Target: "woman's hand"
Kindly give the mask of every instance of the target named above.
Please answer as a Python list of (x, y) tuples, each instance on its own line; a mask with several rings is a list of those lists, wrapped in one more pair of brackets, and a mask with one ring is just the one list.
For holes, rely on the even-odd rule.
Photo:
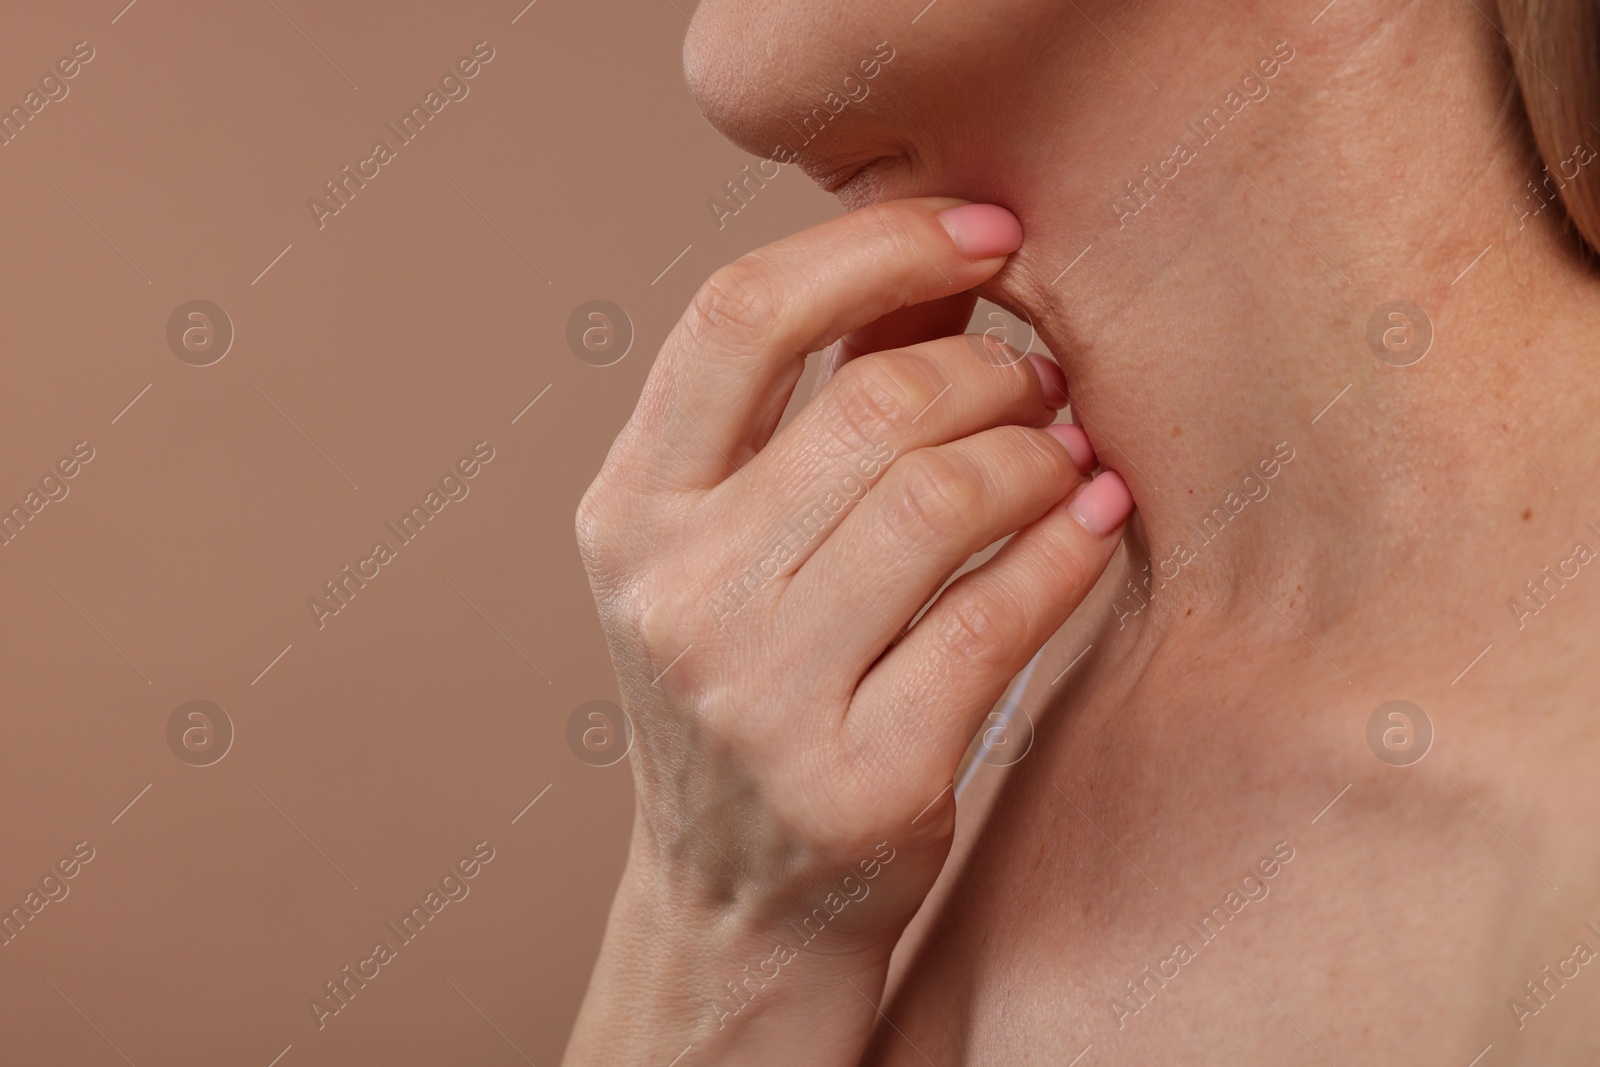
[[(872, 1028), (891, 948), (938, 876), (954, 830), (953, 774), (976, 729), (1010, 680), (1065, 619), (1105, 567), (1132, 501), (1116, 473), (1083, 482), (1096, 461), (1082, 430), (1051, 424), (1066, 396), (1059, 368), (960, 331), (974, 305), (968, 290), (994, 275), (1022, 240), (1017, 220), (998, 207), (924, 198), (865, 208), (744, 256), (711, 276), (665, 343), (636, 408), (577, 512), (580, 544), (633, 727), (637, 814), (630, 859), (567, 1063), (654, 1065), (732, 1062), (854, 1064)], [(774, 432), (810, 352), (838, 341), (850, 356), (781, 432)], [(1016, 531), (997, 556), (939, 591), (972, 554)]]

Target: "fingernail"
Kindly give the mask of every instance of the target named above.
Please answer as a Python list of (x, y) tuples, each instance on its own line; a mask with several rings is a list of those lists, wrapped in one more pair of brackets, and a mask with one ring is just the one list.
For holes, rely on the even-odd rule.
[(937, 216), (949, 233), (953, 242), (962, 255), (970, 259), (979, 260), (1009, 254), (1019, 249), (1023, 236), (1021, 224), (1011, 212), (997, 205), (985, 204), (967, 204), (940, 211)]
[(1054, 361), (1036, 353), (1028, 353), (1026, 358), (1033, 366), (1039, 378), (1045, 402), (1051, 407), (1058, 409), (1065, 406), (1068, 402), (1067, 385), (1062, 369)]
[(1083, 487), (1067, 506), (1068, 512), (1096, 538), (1105, 538), (1118, 529), (1127, 519), (1133, 509), (1133, 501), (1126, 483), (1117, 472), (1104, 471)]
[(1085, 475), (1089, 474), (1097, 464), (1096, 456), (1092, 445), (1084, 431), (1076, 425), (1064, 423), (1057, 423), (1044, 428), (1046, 432), (1057, 439), (1067, 450), (1079, 472)]

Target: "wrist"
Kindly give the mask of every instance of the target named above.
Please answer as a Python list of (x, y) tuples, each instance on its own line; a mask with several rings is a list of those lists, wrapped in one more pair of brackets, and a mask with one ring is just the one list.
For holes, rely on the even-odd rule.
[(736, 1063), (759, 1054), (767, 1067), (791, 1061), (813, 1065), (854, 1064), (871, 1031), (894, 937), (859, 938), (840, 928), (839, 917), (824, 905), (787, 914), (777, 898), (746, 882), (742, 893), (710, 893), (698, 873), (635, 851), (616, 894), (599, 961), (565, 1062), (570, 1067), (652, 1057), (664, 1065), (692, 1046), (691, 1063)]

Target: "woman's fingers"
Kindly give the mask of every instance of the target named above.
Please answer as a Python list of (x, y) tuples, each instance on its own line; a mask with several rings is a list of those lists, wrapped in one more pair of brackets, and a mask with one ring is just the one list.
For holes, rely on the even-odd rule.
[(710, 513), (726, 519), (728, 555), (737, 561), (760, 556), (781, 543), (791, 548), (767, 579), (793, 574), (843, 520), (896, 457), (1007, 424), (1043, 427), (1055, 419), (1055, 409), (1044, 401), (1045, 388), (1035, 364), (1008, 351), (1008, 358), (997, 358), (984, 337), (961, 335), (861, 357), (844, 366), (812, 401), (775, 435), (767, 447), (709, 497)]
[(977, 300), (976, 295), (970, 291), (943, 298), (901, 308), (845, 335), (825, 352), (813, 390), (814, 397), (840, 367), (863, 354), (905, 347), (943, 337), (965, 333)]
[(782, 610), (798, 638), (849, 677), (860, 678), (905, 628), (945, 581), (975, 553), (1035, 521), (1074, 491), (1084, 477), (1076, 455), (1054, 434), (1024, 426), (1001, 426), (937, 447), (921, 448), (904, 454), (794, 576), (784, 595)]
[[(966, 332), (977, 300), (975, 293), (966, 293), (903, 308), (843, 337), (826, 351), (813, 388), (814, 397), (840, 367), (863, 354), (902, 347)], [(1048, 356), (1029, 352), (1025, 357), (1035, 364), (1046, 384), (1046, 399), (1055, 407), (1066, 403), (1066, 382), (1058, 364)], [(991, 362), (1013, 362), (1017, 357), (1015, 350), (999, 342), (986, 331), (984, 336)]]
[(862, 209), (757, 250), (716, 271), (702, 287), (660, 351), (625, 435), (627, 462), (648, 465), (667, 485), (705, 489), (720, 481), (764, 445), (776, 397), (787, 398), (798, 380), (805, 355), (900, 308), (961, 293), (991, 277), (1021, 242), (1020, 223), (1005, 209), (944, 198), (924, 198), (889, 202)]
[(901, 766), (929, 767), (934, 782), (948, 782), (977, 728), (1012, 678), (1078, 606), (1106, 566), (1133, 505), (1128, 489), (1118, 473), (1106, 471), (1009, 540), (993, 558), (950, 584), (909, 631), (861, 680), (845, 722), (853, 749)]

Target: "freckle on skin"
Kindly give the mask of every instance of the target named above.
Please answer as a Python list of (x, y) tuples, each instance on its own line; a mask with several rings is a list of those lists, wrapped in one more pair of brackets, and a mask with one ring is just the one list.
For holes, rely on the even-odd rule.
[(1532, 511), (1531, 507), (1525, 509), (1522, 515), (1523, 521), (1531, 521)]

